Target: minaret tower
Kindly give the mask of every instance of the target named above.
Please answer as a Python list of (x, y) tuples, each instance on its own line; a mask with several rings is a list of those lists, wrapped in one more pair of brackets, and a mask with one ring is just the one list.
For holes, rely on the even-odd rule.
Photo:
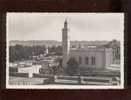
[(63, 62), (62, 63), (63, 67), (66, 67), (67, 66), (68, 56), (69, 58), (69, 53), (70, 49), (69, 51), (70, 47), (70, 43), (68, 33), (69, 29), (68, 28), (68, 24), (66, 19), (64, 23), (64, 28), (62, 30), (62, 42), (63, 56)]

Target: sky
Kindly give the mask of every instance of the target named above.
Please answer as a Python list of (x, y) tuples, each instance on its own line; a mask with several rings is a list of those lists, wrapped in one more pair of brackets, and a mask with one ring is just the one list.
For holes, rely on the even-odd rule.
[(119, 40), (123, 38), (124, 26), (124, 14), (122, 13), (7, 13), (7, 24), (6, 22), (7, 28), (7, 35), (9, 40), (54, 40), (61, 41), (62, 39), (62, 28), (64, 27), (64, 23), (65, 19), (67, 19), (69, 31), (68, 33), (70, 37), (70, 40), (76, 40), (80, 41), (84, 40), (88, 41), (101, 40), (111, 40), (115, 39)]

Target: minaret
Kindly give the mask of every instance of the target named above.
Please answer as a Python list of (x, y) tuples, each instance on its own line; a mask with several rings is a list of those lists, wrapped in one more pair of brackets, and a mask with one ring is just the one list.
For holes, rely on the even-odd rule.
[(64, 23), (64, 28), (62, 30), (62, 42), (63, 56), (63, 60), (62, 64), (64, 68), (65, 66), (66, 68), (69, 54), (70, 49), (69, 51), (70, 47), (70, 43), (68, 33), (69, 29), (68, 31), (68, 24), (66, 19)]
[(46, 54), (48, 54), (49, 53), (48, 48), (47, 46), (46, 48)]

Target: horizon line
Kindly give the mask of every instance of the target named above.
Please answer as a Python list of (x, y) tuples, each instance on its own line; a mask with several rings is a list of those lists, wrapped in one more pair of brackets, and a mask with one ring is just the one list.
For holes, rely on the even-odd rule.
[[(8, 40), (11, 41), (54, 41), (61, 42), (63, 41), (57, 40)], [(115, 40), (120, 41), (119, 39), (112, 39), (110, 40), (70, 40), (73, 41), (111, 41)]]

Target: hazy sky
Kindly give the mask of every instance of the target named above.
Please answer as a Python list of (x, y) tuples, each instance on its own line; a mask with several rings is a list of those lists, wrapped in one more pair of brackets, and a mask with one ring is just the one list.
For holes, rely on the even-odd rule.
[(64, 22), (64, 21), (67, 17), (69, 30), (70, 39), (73, 40), (109, 40), (116, 39), (120, 40), (122, 37), (124, 26), (124, 15), (121, 13), (7, 13), (7, 32), (9, 40), (56, 40), (61, 41), (62, 37), (62, 30)]

